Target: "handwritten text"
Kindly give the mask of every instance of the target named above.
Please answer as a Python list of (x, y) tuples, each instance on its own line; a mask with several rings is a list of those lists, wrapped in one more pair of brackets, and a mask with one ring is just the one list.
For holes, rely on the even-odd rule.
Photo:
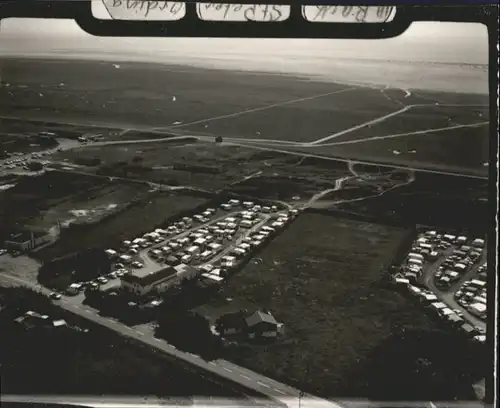
[(229, 4), (207, 3), (198, 3), (198, 14), (201, 19), (212, 21), (243, 21), (266, 22), (273, 22), (287, 20), (289, 13), (290, 6), (274, 5), (265, 5), (261, 4), (257, 5), (245, 4)]
[(113, 19), (126, 20), (157, 20), (161, 21), (178, 20), (185, 16), (185, 2), (165, 1), (124, 0), (102, 0), (106, 8)]
[(320, 5), (316, 6), (303, 6), (303, 15), (308, 21), (327, 22), (356, 23), (364, 23), (387, 22), (393, 11), (393, 7), (389, 6), (327, 6)]

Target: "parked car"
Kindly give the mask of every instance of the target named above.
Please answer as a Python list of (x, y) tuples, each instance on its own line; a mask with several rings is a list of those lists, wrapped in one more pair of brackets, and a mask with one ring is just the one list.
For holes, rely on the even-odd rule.
[(58, 293), (54, 292), (53, 291), (50, 295), (50, 299), (51, 298), (55, 300), (60, 300), (62, 297), (62, 295)]

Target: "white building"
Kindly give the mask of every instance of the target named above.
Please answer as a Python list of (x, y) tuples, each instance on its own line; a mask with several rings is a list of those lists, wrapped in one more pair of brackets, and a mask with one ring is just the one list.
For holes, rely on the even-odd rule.
[(162, 268), (155, 271), (151, 271), (143, 269), (136, 270), (132, 273), (124, 276), (121, 279), (121, 287), (125, 290), (132, 292), (137, 295), (143, 296), (152, 292), (162, 292), (175, 285), (179, 284), (185, 279), (192, 279), (196, 277), (198, 273), (198, 270), (185, 264), (179, 264), (179, 265), (172, 267), (171, 266)]

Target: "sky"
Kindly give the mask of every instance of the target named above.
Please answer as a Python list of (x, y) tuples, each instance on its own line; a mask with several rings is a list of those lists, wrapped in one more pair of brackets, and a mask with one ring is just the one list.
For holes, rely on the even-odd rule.
[[(141, 53), (145, 55), (158, 52), (173, 53), (178, 56), (219, 55), (229, 54), (238, 55), (242, 58), (270, 56), (322, 56), (328, 53), (345, 58), (386, 59), (393, 60), (477, 64), (487, 64), (487, 27), (477, 24), (453, 23), (415, 23), (400, 37), (384, 40), (293, 40), (227, 39), (131, 38), (97, 38), (84, 33), (73, 21), (32, 19), (11, 19), (3, 21), (0, 31), (0, 53), (9, 54), (48, 53), (58, 50), (109, 52), (124, 52)], [(103, 17), (108, 15), (101, 2), (94, 2), (95, 15)]]
[[(488, 89), (487, 80), (488, 46), (486, 27), (480, 24), (423, 22), (415, 23), (399, 37), (381, 40), (239, 39), (173, 38), (122, 38), (94, 37), (82, 31), (75, 22), (66, 20), (18, 19), (2, 20), (0, 31), (0, 56), (46, 56), (72, 58), (89, 58), (116, 62), (139, 61), (198, 66), (208, 68), (278, 72), (282, 74), (299, 75), (343, 82), (375, 83), (410, 88), (486, 93)], [(107, 13), (101, 3), (101, 12)]]

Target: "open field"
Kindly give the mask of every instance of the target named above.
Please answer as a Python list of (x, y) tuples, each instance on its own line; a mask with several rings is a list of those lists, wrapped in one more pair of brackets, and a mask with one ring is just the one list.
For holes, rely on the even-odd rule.
[[(155, 126), (169, 126), (178, 121), (185, 123), (245, 110), (339, 90), (347, 87), (334, 84), (312, 83), (279, 76), (261, 76), (260, 81), (253, 73), (238, 73), (230, 74), (216, 70), (182, 69), (165, 65), (132, 63), (120, 64), (121, 69), (115, 69), (111, 63), (90, 61), (25, 60), (5, 59), (2, 63), (2, 80), (10, 84), (9, 88), (2, 88), (0, 111), (27, 113), (39, 108), (61, 117), (92, 117), (96, 120), (125, 118), (129, 121)], [(34, 68), (37, 74), (33, 76)]]
[(365, 224), (312, 214), (304, 214), (298, 218), (290, 228), (269, 245), (259, 256), (259, 261), (249, 263), (244, 269), (232, 278), (224, 289), (223, 298), (214, 301), (214, 306), (218, 304), (225, 310), (224, 297), (253, 304), (258, 308), (270, 310), (278, 321), (285, 322), (288, 341), (281, 345), (251, 349), (243, 348), (229, 357), (236, 362), (275, 378), (294, 383), (326, 395), (340, 397), (342, 378), (357, 365), (356, 360), (363, 359), (367, 352), (375, 347), (392, 333), (396, 324), (407, 325), (427, 329), (433, 326), (421, 314), (399, 296), (380, 288), (379, 285), (405, 231), (372, 224)]
[(383, 96), (383, 92), (369, 88), (354, 87), (350, 88), (345, 87), (345, 91), (262, 110), (218, 120), (183, 126), (183, 130), (202, 131), (209, 131), (213, 134), (246, 138), (288, 140), (300, 142), (310, 142), (358, 124), (387, 114), (399, 108), (397, 104)]
[[(0, 115), (45, 118), (53, 121), (86, 123), (97, 127), (103, 124), (125, 129), (134, 125), (177, 132), (247, 138), (287, 140), (299, 142), (310, 142), (399, 110), (407, 105), (427, 103), (432, 104), (483, 105), (488, 103), (488, 96), (417, 91), (408, 94), (403, 90), (344, 85), (277, 75), (267, 75), (259, 73), (223, 71), (141, 63), (123, 63), (118, 70), (111, 63), (92, 61), (25, 60), (3, 59), (2, 79), (10, 85), (0, 89)], [(356, 138), (388, 135), (487, 120), (488, 112), (482, 108), (446, 107), (431, 106), (412, 109), (365, 129), (343, 135), (330, 141), (349, 141)], [(441, 138), (434, 134), (431, 143), (419, 143), (422, 156), (428, 158), (419, 164), (426, 165), (455, 166), (464, 151), (470, 151), (487, 144), (488, 133), (485, 127), (470, 129), (471, 138), (458, 147), (454, 137)], [(412, 162), (412, 158), (398, 156), (397, 161)], [(106, 138), (117, 139), (116, 132), (108, 132)], [(464, 163), (466, 169), (483, 166)], [(436, 157), (434, 151), (447, 152)], [(325, 154), (337, 154), (328, 148)], [(392, 153), (383, 158), (392, 161)], [(133, 135), (124, 134), (124, 138), (130, 139)], [(426, 135), (416, 135), (414, 141)], [(366, 156), (370, 156), (370, 148), (366, 149)], [(348, 152), (357, 155), (358, 149)], [(146, 137), (139, 133), (136, 138)]]
[[(7, 394), (36, 395), (107, 395), (158, 396), (177, 404), (186, 405), (185, 398), (208, 395), (223, 398), (244, 398), (242, 393), (217, 383), (167, 359), (163, 356), (105, 329), (84, 323), (72, 315), (68, 316), (45, 299), (31, 300), (22, 289), (0, 289), (0, 323), (2, 331), (0, 343), (2, 370), (2, 393)], [(85, 324), (81, 327), (90, 327), (90, 331), (86, 333), (61, 329), (26, 331), (15, 330), (12, 320), (12, 308), (13, 304), (21, 304), (21, 313), (30, 310), (46, 313), (54, 319), (63, 318), (71, 325)], [(50, 367), (50, 375), (47, 375), (47, 367)]]
[[(487, 180), (467, 180), (451, 177), (429, 174), (418, 173), (415, 179), (411, 184), (388, 191), (382, 195), (357, 201), (342, 203), (335, 207), (341, 210), (375, 219), (399, 222), (405, 225), (413, 225), (418, 224), (439, 226), (459, 230), (463, 228), (474, 230), (481, 234), (489, 229), (489, 203), (488, 199), (489, 191)], [(361, 173), (361, 168), (357, 167)]]
[[(205, 202), (205, 198), (179, 193), (154, 191), (146, 184), (118, 181), (112, 181), (106, 177), (94, 177), (77, 173), (51, 171), (37, 177), (24, 177), (16, 181), (16, 186), (0, 192), (2, 225), (3, 233), (9, 233), (17, 223), (40, 229), (57, 228), (58, 221), (62, 226), (61, 239), (55, 244), (36, 253), (38, 258), (47, 259), (91, 247), (100, 247), (111, 245), (140, 233), (149, 231), (169, 218), (183, 211), (192, 209)], [(69, 224), (69, 228), (64, 227)]]
[[(264, 198), (291, 199), (295, 194), (311, 190), (315, 192), (323, 185), (332, 186), (332, 178), (339, 174), (346, 174), (346, 164), (340, 163), (338, 171), (326, 173), (321, 166), (302, 164), (303, 160), (299, 157), (273, 152), (263, 152), (242, 146), (226, 145), (216, 145), (212, 143), (200, 142), (184, 145), (178, 144), (173, 142), (143, 143), (120, 146), (111, 145), (96, 147), (89, 146), (81, 149), (57, 153), (51, 158), (55, 161), (66, 161), (70, 163), (80, 163), (87, 160), (100, 159), (101, 166), (86, 169), (86, 171), (102, 174), (135, 178), (171, 185), (187, 185), (211, 191), (225, 189), (235, 193)], [(135, 172), (133, 167), (128, 167), (126, 175), (117, 164), (126, 162), (140, 164)]]
[(336, 145), (309, 147), (286, 147), (287, 150), (319, 155), (362, 160), (413, 167), (419, 167), (437, 170), (463, 172), (487, 177), (488, 169), (484, 164), (489, 162), (489, 141), (487, 135), (489, 131), (488, 126), (473, 128), (464, 128), (438, 132), (429, 132), (425, 134), (412, 135), (362, 141), (353, 143), (347, 142)]
[[(348, 142), (355, 140), (414, 132), (422, 132), (429, 129), (438, 129), (460, 125), (466, 125), (480, 123), (488, 121), (489, 114), (488, 103), (488, 99), (485, 95), (484, 107), (476, 106), (419, 106), (411, 108), (407, 111), (380, 122), (339, 136), (332, 139), (326, 143)], [(489, 130), (488, 125), (476, 128), (470, 128), (475, 133), (486, 138)], [(425, 132), (422, 136), (426, 136)]]
[[(301, 389), (334, 398), (347, 398), (351, 397), (386, 399), (408, 400), (413, 399), (453, 399), (458, 391), (452, 383), (458, 379), (444, 381), (440, 376), (448, 372), (448, 360), (457, 356), (447, 351), (442, 339), (450, 340), (419, 307), (384, 284), (387, 270), (408, 230), (310, 213), (305, 213), (298, 218), (291, 227), (274, 241), (255, 259), (229, 281), (223, 292), (207, 306), (198, 309), (212, 318), (223, 312), (241, 308), (270, 310), (278, 321), (285, 322), (287, 338), (280, 344), (255, 346), (240, 346), (229, 352), (226, 358), (270, 377), (293, 384)], [(430, 374), (427, 378), (418, 374), (418, 358), (428, 358), (438, 380)], [(399, 358), (399, 366), (391, 366), (389, 373), (381, 362), (389, 356)], [(471, 398), (465, 380), (461, 397)], [(433, 339), (441, 341), (435, 350), (426, 343)], [(419, 345), (418, 338), (427, 339), (424, 348)], [(415, 391), (414, 380), (424, 385)], [(463, 371), (467, 368), (455, 363), (454, 367)], [(406, 354), (411, 352), (403, 361), (399, 353)], [(398, 391), (389, 385), (398, 383)]]

